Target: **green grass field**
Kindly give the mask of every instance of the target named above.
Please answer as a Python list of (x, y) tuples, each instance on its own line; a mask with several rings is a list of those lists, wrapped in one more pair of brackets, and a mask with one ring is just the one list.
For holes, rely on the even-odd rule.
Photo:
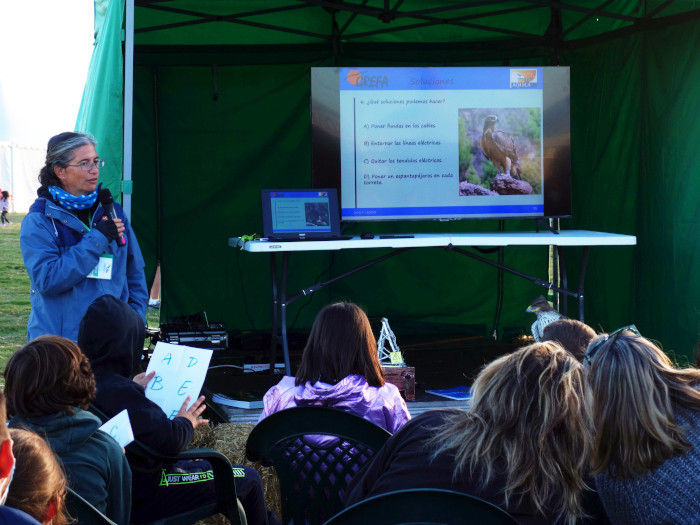
[[(25, 214), (10, 214), (11, 226), (0, 227), (0, 370), (4, 370), (5, 364), (12, 353), (26, 343), (26, 328), (30, 311), (29, 278), (25, 269), (19, 245), (19, 234), (21, 221)], [(147, 315), (148, 326), (155, 327), (159, 325), (159, 310), (149, 309)]]

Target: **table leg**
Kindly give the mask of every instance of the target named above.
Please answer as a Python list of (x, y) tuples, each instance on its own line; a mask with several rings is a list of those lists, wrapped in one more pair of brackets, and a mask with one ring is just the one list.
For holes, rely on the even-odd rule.
[(285, 368), (285, 374), (291, 377), (291, 371), (287, 333), (287, 325), (286, 321), (287, 307), (287, 297), (286, 293), (289, 252), (283, 252), (283, 258), (281, 284), (280, 310), (281, 316), (281, 330)]
[(273, 307), (272, 318), (272, 326), (270, 348), (270, 366), (269, 373), (274, 375), (276, 358), (276, 350), (278, 342), (278, 311), (279, 307), (278, 298), (277, 277), (276, 260), (276, 253), (270, 253), (271, 280), (272, 284), (272, 303)]
[[(563, 246), (556, 246), (558, 256), (559, 278), (559, 284), (563, 289), (568, 289), (568, 283)], [(561, 314), (568, 316), (568, 296), (561, 294), (559, 296), (559, 310)]]
[(579, 312), (579, 320), (584, 323), (584, 284), (587, 264), (589, 253), (589, 246), (584, 246), (580, 270), (578, 288)]

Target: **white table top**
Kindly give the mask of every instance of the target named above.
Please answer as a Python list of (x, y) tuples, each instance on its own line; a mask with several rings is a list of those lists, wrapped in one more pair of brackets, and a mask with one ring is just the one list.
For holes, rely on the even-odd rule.
[[(310, 251), (375, 248), (392, 248), (396, 249), (418, 247), (465, 246), (571, 246), (636, 246), (636, 236), (583, 230), (560, 231), (557, 235), (545, 229), (539, 232), (454, 233), (430, 234), (415, 234), (411, 237), (395, 238), (381, 238), (378, 234), (372, 239), (362, 239), (358, 236), (346, 240), (281, 242), (261, 240), (247, 241), (242, 249), (249, 252), (277, 252)], [(227, 243), (232, 247), (240, 247), (240, 237), (232, 237)], [(380, 234), (386, 236), (391, 234)]]

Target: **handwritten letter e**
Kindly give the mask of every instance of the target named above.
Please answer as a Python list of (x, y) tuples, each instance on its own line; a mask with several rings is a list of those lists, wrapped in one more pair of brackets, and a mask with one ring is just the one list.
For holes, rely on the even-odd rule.
[(213, 350), (196, 348), (183, 345), (176, 345), (159, 341), (156, 346), (150, 360), (147, 372), (156, 371), (156, 375), (146, 391), (146, 396), (161, 407), (170, 418), (174, 417), (182, 407), (183, 401), (188, 395), (195, 399), (201, 390), (205, 379)]

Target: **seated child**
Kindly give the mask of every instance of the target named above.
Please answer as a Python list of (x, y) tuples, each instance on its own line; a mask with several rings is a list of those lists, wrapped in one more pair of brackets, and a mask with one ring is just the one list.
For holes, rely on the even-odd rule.
[[(130, 379), (139, 366), (145, 338), (145, 327), (143, 321), (128, 304), (110, 295), (105, 295), (92, 302), (79, 326), (78, 343), (90, 360), (97, 384), (97, 394), (93, 404), (111, 418), (126, 408), (128, 411), (135, 439), (165, 456), (176, 456), (187, 447), (197, 426), (209, 422), (199, 417), (205, 408), (203, 396), (191, 403), (188, 397), (174, 418), (170, 420), (161, 408), (145, 396), (144, 385)], [(148, 465), (144, 465), (143, 460), (127, 449), (127, 458), (132, 468), (132, 523), (147, 522), (175, 515), (215, 499), (214, 478), (208, 475), (211, 465), (205, 460), (190, 460), (164, 464), (155, 459)], [(256, 470), (250, 467), (237, 466), (236, 492), (245, 510), (248, 523), (266, 524), (271, 519), (265, 506), (262, 481)], [(198, 482), (194, 483), (188, 481), (161, 483), (162, 476), (170, 474), (176, 478), (183, 473), (203, 473)]]
[(4, 372), (8, 414), (12, 416), (9, 425), (13, 428), (25, 428), (42, 436), (61, 461), (70, 487), (104, 514), (117, 523), (129, 523), (131, 503), (131, 471), (122, 449), (112, 437), (98, 429), (103, 423), (87, 410), (95, 395), (95, 381), (88, 359), (72, 341), (61, 336), (43, 335), (29, 342), (10, 357)]
[(66, 478), (56, 457), (48, 445), (41, 437), (34, 433), (23, 429), (12, 428), (9, 433), (13, 441), (13, 451), (16, 461), (16, 466), (6, 505), (23, 511), (45, 525), (63, 525), (67, 523), (64, 506), (66, 491)]
[(316, 316), (295, 377), (286, 376), (264, 395), (264, 407), (260, 420), (277, 411), (296, 406), (319, 405), (341, 409), (365, 418), (393, 433), (411, 418), (406, 405), (396, 385), (384, 382), (384, 374), (378, 356), (376, 343), (369, 320), (363, 310), (355, 304), (342, 302), (327, 305)]
[(560, 319), (549, 324), (543, 329), (542, 336), (542, 341), (556, 341), (566, 350), (570, 352), (573, 356), (581, 362), (583, 358), (589, 343), (597, 336), (596, 332), (591, 327), (580, 321), (573, 319)]

